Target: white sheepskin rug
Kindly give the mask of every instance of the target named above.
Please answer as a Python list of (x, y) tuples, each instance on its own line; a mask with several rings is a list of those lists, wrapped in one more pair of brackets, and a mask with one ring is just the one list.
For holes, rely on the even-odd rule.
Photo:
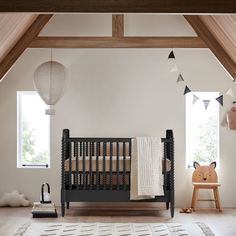
[(0, 199), (0, 207), (8, 206), (12, 207), (29, 206), (30, 204), (30, 203), (23, 194), (20, 194), (19, 191), (15, 190), (15, 191), (9, 193), (5, 193)]

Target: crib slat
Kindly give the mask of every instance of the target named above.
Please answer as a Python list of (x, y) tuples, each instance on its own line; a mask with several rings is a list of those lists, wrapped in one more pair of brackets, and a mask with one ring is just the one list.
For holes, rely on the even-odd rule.
[(89, 185), (91, 190), (93, 186), (92, 181), (92, 144), (90, 141), (89, 148), (89, 153), (90, 165), (89, 166), (90, 170), (89, 179)]
[(132, 147), (131, 149), (132, 144), (131, 146), (132, 140), (131, 138), (129, 141), (129, 155), (131, 158), (131, 154), (132, 150), (131, 151)]
[(86, 153), (85, 151), (85, 156), (89, 156), (88, 153), (89, 148), (88, 145), (89, 147), (89, 142), (84, 143), (86, 144), (86, 149), (85, 147)]
[(116, 143), (117, 153), (117, 161), (116, 159), (117, 163), (116, 162), (117, 167), (116, 165), (117, 168), (116, 173), (117, 171), (116, 175), (117, 173), (117, 186), (116, 187), (118, 191), (119, 189), (119, 142)]
[(96, 188), (98, 191), (99, 187), (99, 175), (98, 164), (100, 152), (100, 142), (96, 142)]
[[(81, 167), (80, 178), (80, 187), (82, 187), (83, 183), (83, 173), (82, 175), (83, 167), (83, 160), (81, 160), (81, 165), (82, 163)], [(79, 152), (80, 154), (79, 155), (81, 159), (83, 153), (82, 151), (83, 151), (82, 145), (82, 141), (80, 141), (79, 144)]]
[(87, 188), (86, 187), (86, 178), (85, 165), (86, 165), (85, 160), (85, 142), (83, 142), (82, 145), (82, 150), (83, 156), (82, 154), (83, 162), (83, 189)]
[(167, 179), (166, 164), (167, 150), (167, 143), (164, 143), (164, 161), (163, 168), (164, 182), (164, 191), (168, 190), (167, 189)]
[(106, 156), (107, 142), (103, 142), (103, 188), (105, 191), (106, 187), (106, 165), (105, 160)]
[(75, 179), (75, 183), (77, 189), (78, 187), (78, 181), (79, 169), (78, 154), (78, 142), (74, 142), (74, 155), (76, 159), (76, 168)]
[(95, 154), (95, 144), (94, 146), (95, 142), (92, 141), (92, 155), (94, 158)]
[(128, 183), (130, 189), (131, 180), (130, 180), (131, 166), (131, 160), (132, 156), (131, 158), (132, 148), (132, 140), (131, 138), (128, 142), (129, 148), (129, 158), (130, 156), (129, 163), (130, 169), (128, 175)]
[(72, 142), (70, 142), (68, 146), (69, 150), (69, 177), (68, 175), (69, 179), (69, 189), (72, 189), (72, 159), (71, 161), (72, 155), (71, 156), (72, 152), (72, 147), (71, 149)]
[(82, 174), (81, 173), (79, 174), (80, 186), (82, 186)]
[(113, 144), (114, 143), (110, 142), (110, 188), (112, 191), (113, 181), (113, 175), (112, 177), (113, 173), (113, 165), (112, 167), (113, 163)]
[(78, 142), (80, 143), (80, 156), (82, 156), (82, 141)]
[(123, 142), (123, 189), (126, 190), (126, 144), (127, 143)]

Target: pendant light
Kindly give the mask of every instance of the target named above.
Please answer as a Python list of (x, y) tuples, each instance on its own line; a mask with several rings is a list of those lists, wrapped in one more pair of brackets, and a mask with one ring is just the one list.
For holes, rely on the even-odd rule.
[(66, 80), (65, 71), (65, 67), (60, 63), (52, 60), (52, 48), (51, 50), (51, 60), (41, 64), (38, 67), (35, 71), (34, 76), (34, 86), (40, 96), (47, 105), (49, 105), (49, 109), (45, 110), (45, 114), (50, 115), (55, 115), (55, 111), (53, 107), (61, 97), (63, 94), (65, 86)]

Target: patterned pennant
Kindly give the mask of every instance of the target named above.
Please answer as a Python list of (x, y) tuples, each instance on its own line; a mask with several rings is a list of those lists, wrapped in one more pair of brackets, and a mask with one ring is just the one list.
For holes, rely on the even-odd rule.
[(234, 94), (232, 89), (230, 88), (229, 88), (226, 93), (226, 95), (233, 97), (234, 97)]
[(180, 73), (179, 75), (176, 82), (178, 82), (176, 83), (180, 82), (184, 81), (183, 77)]
[(195, 104), (200, 98), (195, 95), (194, 93), (193, 96), (192, 104)]
[(187, 87), (189, 86), (185, 86), (184, 95), (185, 95), (190, 92), (192, 91)]
[(222, 95), (216, 98), (217, 103), (218, 101), (221, 105), (222, 107), (223, 105), (223, 95)]
[(204, 105), (205, 109), (206, 111), (210, 103), (210, 100), (203, 100)]
[(172, 50), (169, 55), (168, 58), (169, 59), (175, 59), (175, 56), (173, 50)]
[(179, 71), (178, 70), (177, 64), (174, 64), (174, 65), (170, 71), (171, 73)]

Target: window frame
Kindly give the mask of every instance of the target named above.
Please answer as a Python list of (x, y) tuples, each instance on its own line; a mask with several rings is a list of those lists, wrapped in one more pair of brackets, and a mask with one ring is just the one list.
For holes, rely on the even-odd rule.
[[(217, 166), (216, 168), (219, 169), (220, 165), (220, 112), (219, 105), (218, 105), (216, 100), (214, 101), (213, 101), (213, 97), (217, 98), (218, 97), (220, 93), (217, 91), (198, 91), (194, 92), (190, 92), (200, 98), (197, 102), (201, 102), (203, 107), (204, 107), (203, 101), (202, 101), (201, 97), (204, 97), (205, 100), (208, 95), (205, 94), (210, 93), (212, 93), (209, 100), (210, 100), (210, 106), (212, 102), (215, 102), (216, 102), (217, 110), (217, 118), (216, 116), (217, 122), (217, 141), (216, 146), (217, 150), (217, 154), (216, 158)], [(188, 115), (189, 117), (188, 113), (187, 108), (188, 110), (188, 100), (187, 102), (188, 97), (186, 97), (185, 100), (185, 138), (186, 136), (185, 143), (185, 153), (186, 151), (185, 160), (185, 165), (186, 169), (194, 169), (193, 164), (190, 164), (190, 160), (194, 158), (190, 158), (190, 154), (189, 149), (192, 147), (188, 147), (189, 139), (189, 133), (188, 129), (189, 127), (188, 122), (189, 124)], [(191, 94), (189, 93), (185, 95), (189, 96)], [(193, 107), (196, 104), (192, 104)], [(202, 96), (201, 94), (202, 92)]]
[[(39, 164), (39, 165), (36, 164), (31, 166), (27, 166), (22, 164), (22, 135), (23, 131), (22, 124), (22, 95), (26, 94), (33, 95), (38, 95), (40, 99), (41, 99), (37, 91), (17, 91), (17, 168), (31, 169), (50, 169), (51, 167), (51, 120), (50, 116), (49, 116), (45, 114), (47, 116), (48, 116), (48, 150), (48, 164), (43, 165)], [(46, 110), (47, 106), (45, 103), (45, 108)]]

